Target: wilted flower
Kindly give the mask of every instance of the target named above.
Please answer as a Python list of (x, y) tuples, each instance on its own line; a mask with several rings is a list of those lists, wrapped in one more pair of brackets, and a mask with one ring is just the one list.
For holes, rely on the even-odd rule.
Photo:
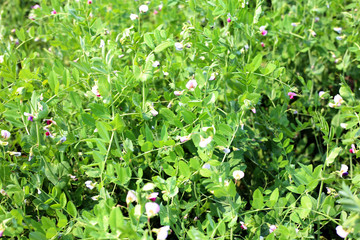
[(159, 193), (158, 192), (154, 192), (150, 194), (147, 196), (147, 200), (148, 199), (152, 201), (155, 202), (157, 197)]
[(5, 139), (6, 140), (11, 136), (10, 132), (6, 130), (1, 130), (1, 137)]
[(91, 197), (92, 200), (97, 201), (99, 200), (100, 196), (98, 195)]
[(296, 95), (297, 97), (297, 94), (293, 92), (289, 92), (288, 95), (290, 99), (293, 99)]
[(137, 19), (138, 19), (138, 15), (136, 14), (130, 14), (130, 19), (133, 21)]
[(265, 30), (266, 26), (261, 26), (260, 29), (261, 34), (264, 36), (266, 36), (268, 32)]
[(239, 180), (243, 178), (244, 176), (244, 172), (240, 170), (236, 170), (233, 172), (233, 176), (235, 180)]
[(338, 225), (336, 228), (336, 231), (337, 235), (341, 237), (342, 238), (346, 238), (349, 233), (350, 232), (345, 231), (342, 226)]
[(150, 218), (157, 215), (160, 210), (160, 206), (157, 203), (153, 202), (149, 202), (145, 204), (145, 208), (146, 212), (148, 218)]
[(244, 222), (240, 221), (241, 227), (243, 230), (247, 230), (247, 227)]
[(340, 27), (334, 27), (333, 30), (339, 34), (341, 34), (342, 28)]
[(186, 85), (186, 88), (188, 88), (188, 90), (193, 91), (194, 91), (194, 90), (197, 86), (197, 81), (195, 80), (189, 80)]
[(319, 17), (315, 17), (314, 20), (315, 22), (319, 22), (320, 18), (319, 20)]
[(53, 9), (51, 12), (52, 16), (53, 15), (57, 14), (56, 10)]
[(90, 180), (89, 180), (85, 182), (85, 186), (91, 190), (95, 187), (96, 183), (94, 183)]
[(212, 140), (212, 136), (211, 136), (207, 138), (203, 138), (201, 135), (201, 139), (199, 145), (200, 147), (205, 148)]
[(32, 114), (25, 112), (24, 111), (24, 116), (27, 116), (29, 121), (33, 121), (34, 117)]
[(269, 228), (269, 232), (271, 233), (275, 231), (277, 229), (276, 225), (271, 225)]
[(101, 39), (100, 42), (99, 48), (103, 48), (105, 45), (105, 43), (103, 39)]
[(178, 42), (176, 42), (175, 45), (176, 50), (180, 51), (183, 50), (183, 46), (184, 47), (182, 43)]
[(158, 61), (154, 61), (153, 65), (151, 66), (155, 67), (159, 67), (160, 66), (160, 62)]
[(126, 202), (128, 206), (129, 204), (130, 203), (131, 203), (135, 201), (137, 201), (137, 199), (136, 192), (133, 190), (129, 190), (131, 191), (128, 191), (126, 198)]
[(13, 156), (20, 157), (21, 156), (21, 152), (17, 152), (9, 151), (8, 153)]
[(174, 94), (177, 96), (179, 96), (183, 94), (184, 90), (182, 91), (174, 91)]
[(139, 12), (142, 13), (146, 13), (148, 10), (149, 9), (147, 5), (141, 5), (139, 8)]
[(340, 177), (344, 177), (348, 175), (348, 166), (344, 164), (342, 164), (341, 167), (340, 171), (338, 171), (338, 173)]

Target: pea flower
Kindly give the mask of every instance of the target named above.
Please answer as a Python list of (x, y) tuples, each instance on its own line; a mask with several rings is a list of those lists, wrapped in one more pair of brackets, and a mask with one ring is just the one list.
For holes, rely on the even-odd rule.
[(92, 4), (92, 0), (88, 0), (87, 2), (88, 4)]
[(210, 170), (211, 166), (209, 163), (205, 163), (202, 167), (203, 169), (207, 169)]
[(98, 87), (99, 86), (95, 85), (93, 86), (91, 91), (98, 97), (101, 97), (100, 93), (98, 89)]
[(250, 109), (252, 110), (251, 111), (255, 114), (256, 114), (256, 108), (254, 107)]
[(130, 19), (133, 21), (139, 18), (137, 14), (130, 14)]
[(228, 24), (229, 23), (231, 22), (231, 18), (229, 16), (227, 19)]
[(334, 97), (334, 101), (337, 106), (341, 106), (342, 103), (344, 103), (344, 101), (342, 97), (338, 94)]
[(90, 180), (89, 180), (85, 182), (85, 186), (91, 190), (95, 187), (96, 183), (94, 183)]
[(212, 73), (209, 79), (209, 81), (211, 81), (215, 80), (217, 75), (218, 75), (217, 71), (216, 73)]
[(0, 237), (2, 237), (5, 230), (5, 228), (2, 223), (0, 226)]
[(3, 196), (6, 195), (6, 191), (3, 189), (1, 189), (0, 192)]
[(1, 137), (5, 139), (5, 140), (9, 139), (9, 138), (11, 135), (9, 131), (5, 130), (1, 130)]
[(151, 183), (147, 183), (143, 186), (142, 190), (145, 191), (150, 191), (154, 189), (156, 187), (155, 184)]
[(260, 29), (261, 34), (264, 36), (266, 36), (268, 32), (267, 31), (266, 29), (265, 31), (266, 26), (261, 26)]
[(159, 193), (158, 192), (154, 192), (150, 194), (147, 196), (147, 200), (148, 199), (152, 201), (155, 202), (157, 197)]
[(131, 191), (128, 191), (126, 198), (126, 202), (128, 206), (129, 204), (130, 203), (131, 203), (135, 201), (137, 201), (137, 199), (136, 192), (133, 190), (129, 190)]
[(34, 117), (32, 114), (25, 112), (24, 111), (24, 116), (27, 116), (29, 121), (33, 121)]
[(63, 136), (60, 140), (61, 143), (65, 142), (67, 140), (66, 136)]
[(56, 10), (53, 9), (51, 12), (52, 16), (53, 15), (57, 14)]
[(168, 236), (168, 232), (170, 229), (170, 227), (168, 226), (164, 226), (164, 227), (159, 228), (161, 229), (153, 229), (152, 231), (156, 233), (157, 235), (157, 240), (165, 240)]
[(334, 27), (333, 30), (339, 34), (341, 34), (342, 28), (340, 27)]
[(346, 238), (349, 233), (350, 232), (345, 231), (342, 226), (338, 225), (336, 228), (336, 231), (337, 235), (341, 237), (342, 238)]
[(41, 8), (39, 4), (36, 4), (30, 8), (34, 9), (38, 9)]
[(180, 136), (179, 139), (181, 143), (183, 143), (190, 140), (191, 138), (191, 134), (187, 135), (189, 136)]
[(340, 171), (338, 171), (338, 173), (340, 177), (344, 177), (348, 176), (348, 166), (344, 164), (342, 164), (341, 167)]
[(0, 63), (3, 63), (4, 59), (4, 55), (0, 55)]
[(319, 91), (319, 96), (322, 100), (323, 99), (323, 95), (327, 93), (323, 91)]
[(293, 92), (289, 92), (288, 95), (290, 99), (293, 99), (296, 95), (297, 97), (297, 94)]
[(182, 91), (174, 91), (174, 94), (177, 96), (183, 95), (184, 90)]
[(316, 32), (311, 29), (309, 31), (312, 36), (315, 37), (316, 37)]
[(146, 13), (148, 10), (149, 9), (147, 5), (141, 5), (139, 8), (139, 12), (142, 13)]
[(160, 66), (160, 62), (158, 61), (154, 61), (153, 65), (151, 66), (155, 67), (159, 67)]
[(160, 210), (160, 206), (156, 203), (154, 202), (148, 202), (145, 204), (145, 208), (148, 219), (150, 219), (152, 217), (157, 215)]
[(244, 176), (245, 175), (243, 171), (239, 170), (235, 170), (233, 173), (233, 176), (236, 181), (242, 179)]
[(193, 91), (194, 91), (194, 90), (197, 86), (197, 81), (195, 80), (189, 80), (186, 85), (186, 88), (188, 88), (188, 90)]
[(314, 20), (315, 22), (319, 22), (320, 18), (319, 17), (315, 17)]
[(265, 43), (263, 42), (259, 43), (262, 45), (260, 46), (264, 48), (265, 47)]
[(211, 136), (207, 138), (203, 138), (201, 135), (201, 139), (199, 145), (200, 147), (205, 148), (212, 140), (212, 136)]
[(227, 154), (231, 152), (232, 151), (228, 148), (224, 148), (223, 151), (226, 155)]
[(150, 111), (150, 113), (154, 116), (158, 115), (158, 111), (156, 111), (153, 107)]
[(100, 197), (101, 196), (97, 195), (90, 198), (94, 201), (98, 201)]
[(352, 144), (351, 147), (351, 149), (349, 149), (349, 152), (353, 154), (357, 152), (356, 148), (354, 144)]
[(348, 124), (344, 123), (341, 123), (340, 126), (341, 128), (346, 129)]
[(182, 43), (178, 42), (176, 42), (175, 45), (176, 50), (179, 51), (183, 50), (184, 47)]
[(269, 228), (269, 232), (271, 233), (275, 231), (277, 229), (276, 225), (271, 225)]
[(336, 40), (341, 41), (344, 39), (345, 39), (346, 36), (345, 35), (343, 36), (338, 36), (337, 35)]
[(300, 24), (298, 23), (293, 22), (292, 24), (291, 22), (291, 26), (296, 27)]
[(243, 230), (247, 230), (247, 227), (244, 222), (240, 221), (241, 227)]

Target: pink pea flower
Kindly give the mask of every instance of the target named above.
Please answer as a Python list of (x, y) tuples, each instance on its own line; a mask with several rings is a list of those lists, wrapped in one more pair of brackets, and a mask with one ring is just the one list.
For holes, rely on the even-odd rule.
[(275, 231), (277, 229), (276, 225), (271, 225), (269, 228), (269, 232), (271, 233)]
[(160, 207), (157, 203), (153, 202), (149, 202), (145, 204), (145, 208), (148, 219), (150, 219), (150, 218), (155, 216), (159, 213), (160, 209)]
[(290, 99), (293, 99), (296, 95), (297, 97), (297, 94), (293, 92), (289, 92), (288, 95)]
[(251, 111), (255, 114), (256, 114), (256, 108), (254, 107), (250, 109), (252, 110)]
[(264, 48), (265, 47), (265, 43), (263, 42), (261, 42), (261, 46)]
[(155, 8), (154, 13), (155, 16), (156, 14), (157, 16), (158, 12)]
[(129, 204), (130, 203), (136, 201), (137, 201), (137, 199), (136, 192), (134, 190), (129, 190), (131, 191), (128, 191), (126, 198), (126, 202), (128, 206)]
[(197, 86), (197, 81), (195, 80), (189, 80), (186, 85), (187, 86), (185, 87), (189, 89), (187, 90), (194, 91)]
[(147, 200), (148, 199), (152, 201), (155, 202), (157, 197), (159, 193), (158, 192), (154, 192), (150, 194), (147, 196)]
[(231, 22), (231, 18), (229, 16), (227, 19), (228, 24), (229, 23)]
[(340, 225), (336, 227), (336, 232), (339, 237), (340, 235), (340, 237), (345, 239), (349, 233), (350, 232), (345, 231), (342, 226), (341, 227)]
[(183, 95), (184, 90), (182, 91), (174, 91), (174, 94), (177, 96)]
[(243, 230), (247, 230), (247, 227), (244, 222), (240, 221), (241, 227)]
[(88, 0), (87, 2), (88, 4), (92, 4), (92, 0)]
[(93, 86), (91, 91), (98, 97), (102, 97), (101, 96), (99, 92), (98, 87), (99, 86), (95, 85)]
[(267, 27), (265, 26), (261, 26), (260, 29), (261, 34), (264, 36), (266, 36), (268, 32), (265, 28)]
[(34, 117), (32, 114), (25, 112), (24, 111), (24, 116), (27, 116), (29, 121), (33, 121)]
[(327, 92), (321, 91), (319, 91), (319, 96), (322, 100), (323, 99), (323, 95)]
[(41, 8), (39, 4), (36, 4), (30, 8), (34, 9), (38, 9)]
[(349, 152), (353, 154), (357, 152), (356, 148), (354, 144), (352, 144), (351, 147), (351, 149), (349, 149)]
[(51, 12), (52, 16), (53, 15), (57, 14), (56, 10), (54, 8)]
[(191, 138), (191, 134), (187, 135), (189, 136), (182, 136), (184, 137), (180, 136), (179, 139), (182, 144), (183, 143), (190, 140)]
[(1, 137), (5, 139), (5, 140), (9, 139), (11, 135), (9, 131), (5, 130), (1, 130)]
[(158, 111), (154, 110), (156, 109), (151, 109), (150, 112), (154, 117), (157, 115), (158, 115)]

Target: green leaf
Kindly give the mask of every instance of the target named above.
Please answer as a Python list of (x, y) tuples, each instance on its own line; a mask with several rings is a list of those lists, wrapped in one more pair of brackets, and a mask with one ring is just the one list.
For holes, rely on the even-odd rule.
[(60, 196), (60, 204), (62, 208), (65, 208), (67, 201), (65, 193), (63, 192)]
[(179, 161), (179, 167), (180, 175), (184, 176), (185, 178), (189, 178), (191, 174), (188, 164), (187, 164), (183, 161)]
[(89, 126), (91, 127), (95, 127), (95, 120), (91, 115), (84, 113), (80, 115), (82, 116), (81, 117), (84, 123)]
[(167, 48), (173, 44), (169, 41), (166, 41), (162, 43), (157, 46), (154, 50), (155, 53), (158, 53), (166, 49)]
[(341, 147), (337, 147), (337, 148), (332, 149), (329, 155), (326, 159), (326, 165), (328, 166), (333, 163), (335, 159), (338, 155), (342, 149)]
[(67, 204), (67, 211), (71, 216), (75, 218), (77, 216), (77, 212), (76, 207), (72, 201), (69, 201)]
[(131, 151), (132, 153), (134, 150), (133, 145), (131, 140), (127, 138), (124, 142), (124, 147), (127, 152)]
[(24, 28), (19, 28), (21, 29), (17, 29), (15, 33), (16, 35), (22, 42), (26, 40), (26, 37)]
[(96, 124), (97, 129), (99, 134), (101, 138), (105, 140), (106, 142), (110, 142), (110, 137), (108, 132), (107, 127), (104, 122), (97, 121)]
[(59, 83), (56, 73), (54, 71), (50, 71), (52, 72), (50, 73), (48, 79), (49, 85), (52, 91), (56, 94), (58, 93), (59, 87)]
[(144, 36), (144, 40), (146, 44), (149, 48), (154, 49), (155, 47), (154, 43), (151, 36), (150, 37), (150, 33), (146, 33)]
[(110, 114), (107, 108), (103, 105), (96, 103), (93, 103), (89, 104), (89, 106), (91, 110), (94, 115), (100, 118), (108, 119), (110, 118)]
[(263, 204), (264, 199), (260, 189), (256, 189), (254, 193), (253, 194), (253, 200), (252, 205), (254, 209), (262, 209), (264, 206), (264, 202)]
[(123, 226), (123, 215), (119, 207), (116, 207), (112, 209), (110, 215), (109, 222), (111, 230), (112, 233), (117, 234), (119, 234), (116, 232), (119, 232)]

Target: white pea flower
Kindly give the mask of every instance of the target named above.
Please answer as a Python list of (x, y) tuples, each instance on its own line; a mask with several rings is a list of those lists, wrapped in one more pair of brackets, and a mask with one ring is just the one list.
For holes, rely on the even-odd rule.
[(244, 173), (244, 172), (240, 170), (236, 170), (233, 172), (233, 176), (235, 180), (239, 180), (243, 178), (245, 174)]
[(210, 142), (211, 144), (212, 138), (213, 140), (212, 136), (211, 136), (207, 138), (203, 138), (201, 135), (201, 140), (199, 144), (200, 147), (205, 148)]
[(346, 238), (349, 233), (350, 232), (345, 231), (342, 226), (338, 225), (336, 228), (336, 231), (337, 235), (341, 237), (342, 238)]
[(182, 43), (178, 42), (176, 42), (175, 45), (176, 50), (180, 51), (183, 50), (184, 47)]
[(139, 12), (142, 13), (146, 13), (148, 10), (149, 9), (147, 5), (141, 5), (139, 8)]
[(138, 15), (136, 14), (130, 14), (130, 19), (133, 21), (137, 19), (138, 19)]

